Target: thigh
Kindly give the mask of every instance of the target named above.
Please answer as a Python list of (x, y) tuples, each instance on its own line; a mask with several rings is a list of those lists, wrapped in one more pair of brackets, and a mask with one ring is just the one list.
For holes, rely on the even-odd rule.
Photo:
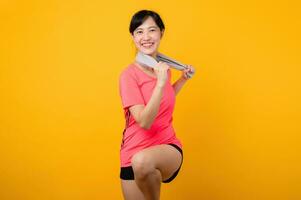
[(164, 144), (160, 144), (162, 145), (157, 145), (150, 147), (144, 149), (135, 154), (133, 157), (142, 157), (142, 159), (146, 159), (154, 165), (161, 173), (162, 179), (163, 181), (171, 177), (177, 170), (180, 166), (182, 161), (182, 156), (180, 152), (174, 147), (170, 145)]
[(121, 183), (122, 191), (124, 199), (125, 200), (143, 200), (145, 199), (143, 194), (139, 188), (134, 180), (122, 180), (121, 178)]

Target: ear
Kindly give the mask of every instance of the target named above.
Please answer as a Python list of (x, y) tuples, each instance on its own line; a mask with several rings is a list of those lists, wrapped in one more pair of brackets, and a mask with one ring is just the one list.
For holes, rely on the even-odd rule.
[(161, 33), (161, 38), (162, 38), (164, 34), (164, 30), (162, 30)]

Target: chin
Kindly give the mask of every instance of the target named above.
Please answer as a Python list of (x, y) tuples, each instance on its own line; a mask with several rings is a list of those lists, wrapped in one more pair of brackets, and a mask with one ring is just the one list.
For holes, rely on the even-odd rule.
[(156, 50), (140, 50), (140, 52), (142, 52), (144, 54), (151, 56), (157, 52)]

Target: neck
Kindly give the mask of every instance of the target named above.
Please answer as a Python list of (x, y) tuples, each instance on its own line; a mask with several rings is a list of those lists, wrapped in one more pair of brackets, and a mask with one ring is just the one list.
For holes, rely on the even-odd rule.
[(154, 52), (154, 53), (149, 56), (151, 56), (156, 59), (157, 55), (157, 52)]
[[(156, 59), (157, 57), (158, 52), (157, 51), (152, 54), (145, 54), (152, 57)], [(142, 53), (142, 52), (141, 51), (141, 53)]]

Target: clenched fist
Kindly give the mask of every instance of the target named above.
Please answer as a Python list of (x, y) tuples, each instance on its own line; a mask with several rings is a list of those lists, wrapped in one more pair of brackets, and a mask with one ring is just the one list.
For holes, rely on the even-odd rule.
[(165, 85), (168, 78), (168, 69), (170, 68), (166, 63), (159, 61), (159, 63), (155, 66), (154, 67), (154, 71), (156, 75), (157, 79), (157, 84), (158, 86), (162, 86), (163, 87)]

